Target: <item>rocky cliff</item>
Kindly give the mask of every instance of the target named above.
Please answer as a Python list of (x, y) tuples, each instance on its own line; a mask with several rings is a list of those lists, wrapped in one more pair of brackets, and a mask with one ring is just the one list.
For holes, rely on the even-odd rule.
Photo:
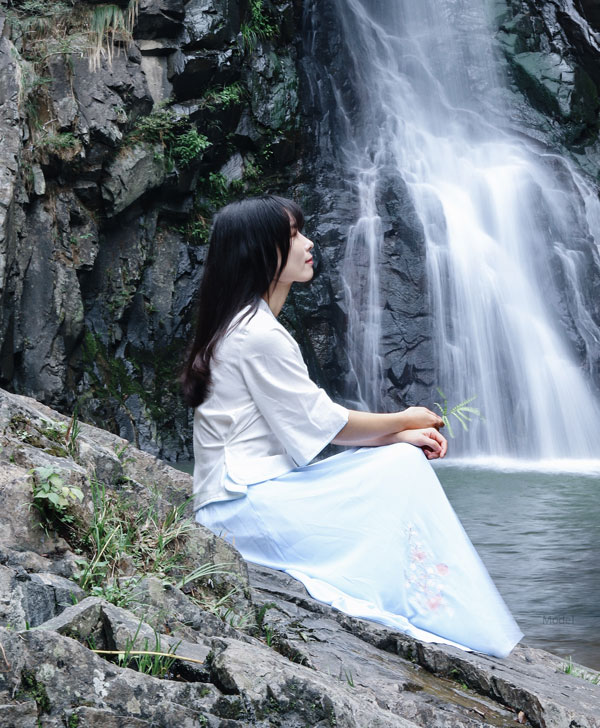
[(234, 196), (288, 188), (299, 143), (294, 7), (291, 2), (267, 3), (239, 0), (145, 0), (108, 6), (89, 2), (17, 1), (3, 4), (0, 62), (2, 200), (0, 207), (0, 381), (14, 390), (32, 395), (67, 412), (76, 405), (88, 419), (104, 424), (152, 453), (190, 457), (190, 418), (179, 397), (175, 374), (190, 334), (194, 295), (201, 275), (210, 220), (214, 210)]
[[(191, 332), (194, 294), (201, 275), (211, 217), (217, 207), (236, 196), (270, 190), (297, 197), (307, 211), (308, 231), (318, 243), (314, 283), (293, 293), (281, 317), (301, 345), (313, 376), (338, 399), (354, 399), (343, 354), (347, 318), (339, 270), (349, 223), (357, 218), (357, 193), (340, 157), (338, 101), (352, 114), (361, 112), (353, 85), (348, 46), (332, 4), (297, 0), (126, 0), (110, 6), (89, 1), (3, 0), (0, 42), (0, 171), (0, 384), (16, 392), (31, 395), (66, 413), (78, 409), (83, 418), (106, 427), (147, 451), (171, 459), (191, 457), (191, 415), (180, 400), (175, 374)], [(592, 177), (598, 178), (599, 21), (592, 2), (499, 0), (493, 4), (498, 43), (517, 103), (513, 128), (546, 149), (566, 153)], [(387, 407), (430, 402), (435, 379), (422, 227), (401, 179), (393, 172), (382, 180), (376, 199), (385, 234), (385, 259), (380, 278), (383, 315), (382, 349)], [(578, 290), (553, 302), (575, 353), (600, 378), (600, 354), (578, 330), (577, 312), (583, 305), (599, 325), (598, 270), (591, 260)]]
[(104, 430), (78, 422), (28, 398), (0, 390), (0, 507), (3, 515), (0, 533), (0, 725), (12, 728), (174, 728), (230, 728), (246, 726), (381, 728), (514, 726), (599, 728), (600, 702), (599, 674), (522, 643), (504, 660), (445, 646), (424, 643), (372, 623), (350, 618), (310, 598), (300, 583), (283, 574), (246, 564), (233, 548), (193, 522), (189, 508), (191, 478)]

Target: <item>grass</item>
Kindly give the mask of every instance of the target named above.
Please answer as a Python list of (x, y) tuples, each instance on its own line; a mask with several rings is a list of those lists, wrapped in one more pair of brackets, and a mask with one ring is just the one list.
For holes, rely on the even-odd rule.
[(97, 70), (104, 56), (111, 65), (118, 44), (129, 44), (132, 40), (132, 33), (139, 7), (139, 0), (130, 0), (125, 10), (115, 3), (104, 3), (93, 6), (56, 0), (26, 0), (12, 6), (7, 13), (14, 39), (23, 42), (24, 57), (40, 68), (46, 65), (48, 58), (54, 55), (70, 56), (75, 53), (88, 56), (90, 69)]
[(571, 656), (569, 656), (568, 660), (562, 667), (563, 672), (588, 681), (596, 685), (600, 684), (600, 672), (592, 672), (580, 669), (573, 664)]
[[(93, 508), (91, 523), (86, 532), (81, 535), (81, 541), (89, 557), (81, 560), (80, 587), (124, 607), (133, 599), (134, 585), (122, 587), (117, 577), (124, 575), (123, 567), (130, 562), (138, 572), (172, 582), (171, 575), (179, 567), (180, 559), (179, 549), (184, 538), (194, 527), (193, 521), (182, 517), (186, 503), (170, 507), (163, 517), (160, 513), (156, 496), (145, 508), (135, 512), (122, 498), (107, 489), (104, 483), (92, 478), (90, 482)], [(199, 575), (191, 575), (188, 579), (199, 578), (200, 568), (211, 574), (212, 564), (196, 569)]]

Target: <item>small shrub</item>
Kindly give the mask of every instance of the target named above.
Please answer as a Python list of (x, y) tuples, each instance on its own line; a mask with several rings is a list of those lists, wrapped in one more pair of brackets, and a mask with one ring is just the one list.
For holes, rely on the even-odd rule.
[(148, 115), (140, 118), (136, 123), (134, 128), (128, 137), (128, 142), (144, 141), (162, 146), (168, 170), (170, 171), (176, 166), (184, 167), (189, 165), (211, 146), (211, 142), (194, 128), (187, 118), (179, 118), (172, 110), (159, 108)]
[(211, 145), (206, 136), (199, 134), (195, 127), (176, 137), (171, 149), (172, 157), (176, 164), (181, 167), (187, 167)]
[(250, 12), (249, 22), (242, 24), (240, 29), (242, 38), (242, 45), (244, 50), (251, 53), (255, 50), (259, 42), (273, 38), (277, 30), (277, 26), (264, 10), (263, 0), (250, 0), (249, 8)]
[(65, 150), (77, 148), (79, 141), (72, 132), (65, 132), (65, 133), (49, 134), (40, 138), (36, 143), (37, 147), (56, 153)]
[(227, 108), (233, 105), (242, 103), (246, 95), (246, 91), (240, 82), (235, 83), (224, 87), (220, 89), (211, 89), (205, 93), (201, 101), (202, 105), (209, 110), (214, 110), (218, 108)]
[(81, 502), (83, 498), (83, 493), (79, 487), (66, 485), (61, 474), (48, 467), (36, 467), (29, 472), (34, 476), (33, 485), (33, 505), (40, 513), (46, 525), (56, 525), (57, 521), (69, 527), (73, 522), (73, 517), (68, 511), (69, 507), (77, 502)]

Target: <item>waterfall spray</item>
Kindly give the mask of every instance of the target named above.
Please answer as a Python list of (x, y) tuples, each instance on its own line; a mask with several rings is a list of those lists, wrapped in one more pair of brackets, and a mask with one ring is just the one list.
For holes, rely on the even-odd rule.
[[(381, 170), (393, 166), (407, 185), (425, 234), (430, 304), (433, 311), (438, 384), (452, 401), (475, 395), (488, 424), (470, 429), (458, 447), (471, 457), (482, 455), (538, 459), (599, 457), (596, 431), (600, 413), (586, 374), (573, 355), (573, 338), (586, 353), (589, 368), (600, 348), (600, 331), (586, 310), (578, 288), (587, 266), (600, 266), (595, 235), (600, 217), (598, 194), (566, 158), (551, 154), (511, 131), (506, 109), (509, 97), (494, 54), (493, 35), (481, 4), (472, 0), (402, 0), (384, 4), (371, 0), (337, 0), (338, 14), (354, 65), (352, 71), (361, 104), (342, 143), (348, 172), (355, 177), (361, 211), (350, 232), (342, 271), (348, 312), (348, 354), (355, 387), (361, 404), (374, 408), (381, 399), (383, 381), (379, 342), (381, 334), (378, 272), (381, 261), (382, 230), (374, 197)], [(569, 318), (559, 321), (552, 302), (562, 295), (554, 281), (562, 281), (578, 331), (569, 331)]]

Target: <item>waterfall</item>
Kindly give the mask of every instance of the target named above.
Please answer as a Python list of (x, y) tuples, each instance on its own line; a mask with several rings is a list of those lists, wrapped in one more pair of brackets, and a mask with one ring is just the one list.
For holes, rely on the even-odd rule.
[(376, 203), (376, 190), (384, 170), (394, 169), (406, 185), (424, 231), (437, 368), (436, 382), (452, 404), (473, 395), (486, 420), (457, 437), (455, 450), (471, 457), (481, 455), (529, 459), (598, 458), (597, 431), (600, 411), (588, 378), (600, 350), (600, 331), (587, 310), (580, 291), (591, 270), (600, 270), (599, 248), (594, 236), (600, 217), (597, 191), (575, 168), (573, 164), (511, 128), (510, 109), (513, 102), (499, 66), (484, 4), (476, 0), (336, 0), (337, 14), (352, 66), (348, 70), (358, 99), (357, 108), (342, 108), (346, 129), (337, 140), (348, 176), (355, 181), (359, 212), (350, 230), (342, 271), (348, 315), (348, 357), (359, 401), (370, 408), (381, 406), (383, 376), (379, 344), (381, 333), (378, 273), (382, 260), (382, 229)]

